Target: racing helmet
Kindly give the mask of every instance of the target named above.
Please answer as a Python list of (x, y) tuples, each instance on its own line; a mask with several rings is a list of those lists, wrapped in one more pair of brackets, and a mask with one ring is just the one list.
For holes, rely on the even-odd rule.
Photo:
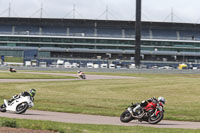
[(159, 98), (158, 96), (158, 101), (163, 103), (164, 105), (165, 103), (165, 98), (161, 96)]
[(36, 90), (34, 89), (30, 89), (30, 91), (29, 91), (31, 96), (34, 97), (36, 93)]

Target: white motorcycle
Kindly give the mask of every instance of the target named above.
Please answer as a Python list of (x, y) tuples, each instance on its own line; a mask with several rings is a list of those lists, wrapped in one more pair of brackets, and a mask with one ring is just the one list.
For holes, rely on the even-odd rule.
[(28, 96), (20, 96), (20, 97), (16, 99), (11, 102), (8, 102), (5, 98), (4, 101), (4, 105), (3, 103), (0, 107), (0, 111), (3, 112), (9, 111), (14, 112), (17, 114), (21, 114), (26, 112), (27, 109), (32, 107), (34, 106), (33, 99), (32, 97)]

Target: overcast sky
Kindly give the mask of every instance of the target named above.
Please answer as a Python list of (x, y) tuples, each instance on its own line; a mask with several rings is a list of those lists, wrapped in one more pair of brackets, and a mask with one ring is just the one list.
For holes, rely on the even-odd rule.
[[(64, 18), (97, 19), (120, 20), (135, 20), (135, 0), (0, 0), (0, 17), (7, 17), (9, 13), (9, 2), (11, 6), (10, 15), (12, 17), (41, 17), (41, 7), (43, 7), (42, 18)], [(159, 21), (163, 22), (170, 21), (179, 22), (196, 23), (200, 23), (200, 0), (142, 0), (142, 20), (147, 21)]]

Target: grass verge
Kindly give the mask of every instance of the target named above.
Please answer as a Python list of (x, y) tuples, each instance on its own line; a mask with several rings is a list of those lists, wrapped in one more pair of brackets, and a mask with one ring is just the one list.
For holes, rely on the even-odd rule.
[[(139, 126), (129, 127), (120, 126), (102, 125), (97, 125), (81, 124), (77, 124), (63, 123), (57, 122), (32, 120), (18, 119), (14, 119), (0, 117), (0, 126), (18, 128), (23, 128), (39, 130), (49, 130), (61, 133), (123, 133), (162, 133), (181, 133), (196, 133), (200, 132), (200, 130), (184, 129), (169, 129), (165, 128), (161, 129), (162, 128), (141, 127)], [(15, 123), (14, 125), (17, 127), (13, 127), (13, 123)], [(4, 124), (7, 123), (11, 123), (7, 125)]]

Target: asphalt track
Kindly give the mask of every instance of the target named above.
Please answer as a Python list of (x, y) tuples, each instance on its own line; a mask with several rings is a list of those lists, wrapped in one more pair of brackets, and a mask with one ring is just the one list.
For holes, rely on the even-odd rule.
[(194, 129), (200, 129), (200, 123), (198, 122), (191, 122), (177, 121), (173, 121), (163, 120), (159, 123), (155, 125), (147, 124), (149, 123), (143, 122), (133, 121), (128, 123), (124, 123), (120, 122), (119, 117), (100, 116), (96, 115), (90, 115), (78, 114), (66, 113), (56, 112), (42, 111), (32, 110), (28, 110), (26, 113), (21, 115), (12, 113), (0, 113), (0, 117), (16, 118), (21, 119), (43, 120), (54, 121), (58, 122), (71, 123), (88, 124), (107, 125), (129, 126), (142, 126), (160, 128), (175, 128)]
[[(133, 121), (128, 123), (124, 123), (120, 122), (119, 117), (100, 116), (96, 115), (90, 115), (76, 114), (68, 113), (52, 112), (46, 111), (28, 110), (25, 114), (19, 115), (9, 112), (4, 113), (0, 113), (0, 117), (16, 118), (23, 119), (42, 120), (46, 120), (59, 122), (70, 123), (88, 124), (109, 125), (132, 126), (142, 126), (160, 128), (173, 128), (194, 129), (200, 129), (200, 122), (194, 122), (178, 121), (174, 121), (162, 120), (159, 124), (153, 125), (143, 122)], [(66, 81), (73, 80), (81, 80), (79, 79), (0, 79), (0, 82), (21, 82), (50, 81), (63, 81), (68, 80)], [(119, 76), (115, 76), (95, 75), (85, 75), (87, 76), (87, 80), (108, 79), (129, 79), (134, 78), (136, 77)], [(51, 73), (31, 72), (22, 72), (24, 73), (41, 74), (58, 75), (77, 76), (76, 74), (71, 74)]]

